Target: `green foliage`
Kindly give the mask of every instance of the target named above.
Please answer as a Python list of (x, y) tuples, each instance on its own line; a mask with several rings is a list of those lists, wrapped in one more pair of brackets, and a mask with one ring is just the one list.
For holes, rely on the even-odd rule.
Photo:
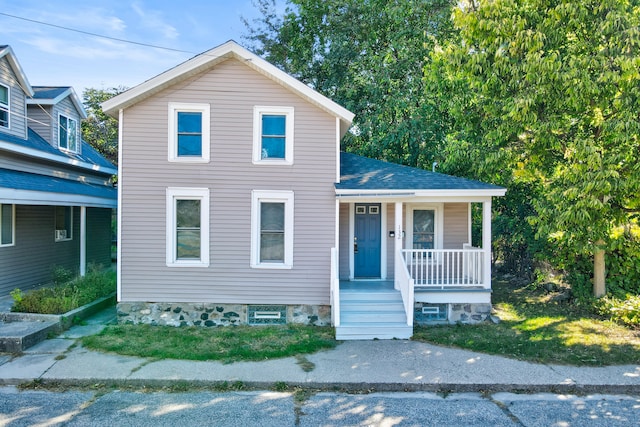
[(55, 286), (61, 285), (71, 281), (75, 274), (69, 269), (61, 266), (54, 266), (52, 270), (52, 280)]
[(116, 166), (118, 161), (118, 124), (117, 120), (105, 114), (102, 110), (100, 104), (125, 91), (126, 87), (114, 87), (116, 88), (103, 89), (87, 88), (83, 93), (83, 102), (89, 117), (81, 122), (82, 138)]
[(332, 328), (324, 327), (295, 325), (279, 326), (235, 326), (211, 328), (194, 327), (178, 328), (170, 326), (130, 325), (115, 325), (106, 327), (100, 334), (83, 338), (83, 345), (92, 349), (134, 356), (164, 359), (207, 360), (218, 360), (228, 363), (240, 361), (256, 361), (301, 355), (332, 348), (337, 345)]
[[(576, 2), (565, 0), (508, 0), (464, 3), (454, 10), (454, 21), (462, 40), (444, 44), (433, 52), (424, 74), (451, 93), (445, 109), (452, 117), (453, 126), (448, 135), (446, 167), (467, 169), (466, 174), (517, 189), (522, 184), (533, 189), (528, 200), (522, 194), (511, 202), (522, 202), (529, 213), (527, 222), (516, 212), (505, 212), (506, 225), (498, 224), (499, 230), (514, 226), (529, 246), (535, 243), (535, 237), (561, 247), (555, 254), (559, 265), (569, 265), (576, 256), (590, 258), (597, 249), (615, 250), (615, 229), (630, 225), (640, 214), (640, 9), (638, 3), (619, 0)], [(635, 267), (639, 258), (630, 258)], [(588, 268), (580, 274), (590, 275)]]
[(386, 0), (288, 0), (285, 16), (277, 16), (273, 0), (259, 0), (257, 4), (263, 16), (251, 23), (245, 21), (248, 31), (246, 38), (255, 52), (282, 69), (356, 114), (352, 130), (343, 140), (343, 149), (372, 157), (430, 169), (433, 161), (441, 161), (441, 148), (447, 126), (447, 113), (440, 108), (440, 102), (425, 88), (422, 71), (425, 61), (438, 39), (448, 39), (454, 32), (449, 18), (454, 2), (447, 0), (407, 0), (400, 2), (390, 2)]
[(48, 287), (37, 289), (23, 293), (19, 289), (12, 292), (14, 300), (12, 311), (17, 312), (48, 314), (60, 314), (70, 311), (95, 300), (115, 292), (116, 288), (116, 282), (115, 273), (111, 271), (102, 271), (92, 266), (84, 277), (79, 277), (64, 283), (57, 283), (52, 287)]
[(602, 315), (616, 322), (640, 329), (640, 295), (632, 296), (630, 295), (625, 298), (605, 297), (595, 302), (594, 305), (595, 309)]

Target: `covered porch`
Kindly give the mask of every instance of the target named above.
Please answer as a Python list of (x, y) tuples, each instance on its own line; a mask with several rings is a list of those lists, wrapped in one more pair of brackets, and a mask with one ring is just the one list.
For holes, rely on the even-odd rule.
[[(332, 316), (338, 339), (410, 338), (415, 319), (435, 318), (440, 321), (464, 321), (465, 314), (456, 313), (462, 304), (467, 311), (477, 306), (486, 311), (491, 302), (491, 201), (493, 196), (504, 195), (505, 189), (488, 184), (342, 153), (342, 171), (340, 184), (336, 184), (336, 246), (331, 252), (332, 267), (331, 290)], [(481, 210), (481, 238), (476, 246), (472, 246), (472, 204)]]

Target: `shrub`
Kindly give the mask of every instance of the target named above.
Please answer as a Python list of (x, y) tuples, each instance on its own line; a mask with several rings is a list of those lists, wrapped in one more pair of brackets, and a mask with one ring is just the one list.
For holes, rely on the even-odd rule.
[(598, 313), (616, 322), (640, 329), (640, 296), (632, 296), (630, 295), (625, 298), (605, 297), (595, 302), (594, 307)]
[(61, 314), (77, 308), (114, 292), (116, 288), (116, 277), (114, 271), (102, 271), (93, 265), (84, 277), (78, 277), (65, 283), (59, 283), (54, 281), (55, 285), (51, 287), (37, 289), (23, 293), (18, 288), (11, 293), (14, 300), (12, 311), (17, 312), (48, 314)]

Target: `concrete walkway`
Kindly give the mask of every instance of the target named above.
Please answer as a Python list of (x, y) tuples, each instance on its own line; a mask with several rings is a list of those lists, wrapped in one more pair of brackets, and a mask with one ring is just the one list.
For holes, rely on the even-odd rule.
[(592, 368), (536, 364), (462, 350), (403, 340), (349, 341), (341, 343), (334, 349), (305, 356), (315, 367), (306, 373), (294, 358), (257, 362), (230, 363), (171, 360), (154, 361), (147, 359), (94, 352), (84, 348), (76, 341), (81, 336), (98, 333), (107, 323), (115, 321), (115, 308), (109, 308), (88, 319), (85, 325), (72, 327), (57, 338), (44, 341), (18, 355), (0, 354), (0, 384), (15, 385), (35, 380), (43, 382), (77, 385), (103, 384), (107, 385), (162, 386), (187, 383), (202, 386), (241, 382), (247, 387), (267, 389), (278, 383), (309, 388), (382, 391), (415, 391), (461, 392), (474, 391), (501, 392), (611, 393), (640, 395), (640, 364)]

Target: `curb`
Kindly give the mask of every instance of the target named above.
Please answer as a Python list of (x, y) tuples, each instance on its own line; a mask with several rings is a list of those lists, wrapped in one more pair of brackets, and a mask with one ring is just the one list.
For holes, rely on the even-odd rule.
[(294, 382), (278, 381), (274, 382), (248, 381), (226, 381), (137, 379), (64, 379), (42, 378), (29, 381), (5, 379), (0, 379), (0, 384), (22, 386), (36, 385), (43, 388), (67, 387), (72, 388), (130, 388), (150, 390), (172, 388), (195, 390), (239, 391), (262, 390), (290, 391), (341, 392), (357, 394), (365, 394), (379, 392), (428, 392), (444, 394), (457, 393), (477, 393), (490, 394), (502, 392), (521, 394), (547, 393), (579, 395), (600, 394), (640, 395), (640, 385), (599, 384), (452, 384), (362, 383), (353, 383), (331, 382), (327, 383), (309, 382)]

